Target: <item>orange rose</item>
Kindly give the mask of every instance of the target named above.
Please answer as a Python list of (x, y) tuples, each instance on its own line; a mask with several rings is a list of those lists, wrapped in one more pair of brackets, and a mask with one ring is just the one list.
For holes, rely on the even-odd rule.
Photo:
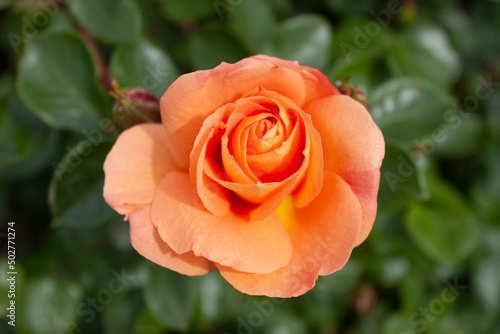
[(342, 268), (355, 247), (364, 241), (370, 232), (376, 213), (381, 161), (384, 155), (384, 141), (380, 131), (365, 108), (353, 99), (343, 95), (316, 69), (301, 66), (297, 63), (261, 55), (245, 59), (235, 64), (222, 64), (211, 70), (199, 71), (181, 76), (169, 88), (160, 101), (163, 124), (139, 124), (123, 132), (110, 152), (104, 164), (105, 177), (104, 198), (110, 206), (129, 220), (132, 245), (141, 255), (158, 264), (187, 275), (202, 275), (217, 269), (224, 278), (237, 289), (248, 294), (287, 297), (302, 295), (313, 287), (319, 275), (327, 275)]

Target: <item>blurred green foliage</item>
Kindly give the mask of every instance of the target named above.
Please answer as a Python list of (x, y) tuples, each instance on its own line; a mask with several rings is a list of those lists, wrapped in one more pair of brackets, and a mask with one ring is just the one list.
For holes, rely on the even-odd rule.
[[(418, 0), (318, 0), (314, 1), (272, 0), (0, 0), (0, 217), (1, 221), (0, 296), (0, 333), (158, 333), (175, 332), (230, 333), (500, 333), (500, 77), (500, 5), (499, 1)], [(130, 248), (127, 223), (104, 203), (102, 196), (102, 163), (116, 137), (110, 126), (112, 99), (106, 94), (113, 76), (122, 87), (144, 87), (159, 97), (181, 73), (211, 68), (223, 61), (234, 62), (258, 52), (298, 61), (322, 70), (332, 82), (351, 76), (351, 82), (366, 91), (372, 115), (386, 138), (386, 156), (381, 171), (378, 215), (371, 236), (355, 250), (343, 271), (319, 279), (315, 288), (302, 297), (286, 300), (242, 295), (215, 273), (190, 279), (152, 264)], [(9, 292), (6, 235), (9, 220), (16, 223), (16, 327), (8, 325)]]

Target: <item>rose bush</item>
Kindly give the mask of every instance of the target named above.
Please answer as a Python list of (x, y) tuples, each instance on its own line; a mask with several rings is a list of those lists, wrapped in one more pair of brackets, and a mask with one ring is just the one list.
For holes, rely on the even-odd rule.
[(139, 124), (123, 132), (108, 155), (104, 164), (105, 177), (104, 196), (108, 204), (130, 221), (131, 244), (140, 254), (158, 264), (186, 275), (202, 275), (217, 269), (224, 278), (237, 289), (248, 294), (288, 297), (301, 295), (313, 287), (319, 275), (327, 275), (342, 268), (355, 247), (364, 241), (370, 232), (376, 213), (381, 164), (384, 154), (384, 141), (380, 131), (365, 108), (353, 99), (343, 95), (317, 70), (294, 62), (260, 55), (232, 64), (223, 63), (214, 69), (182, 75), (168, 89), (160, 101), (162, 124)]

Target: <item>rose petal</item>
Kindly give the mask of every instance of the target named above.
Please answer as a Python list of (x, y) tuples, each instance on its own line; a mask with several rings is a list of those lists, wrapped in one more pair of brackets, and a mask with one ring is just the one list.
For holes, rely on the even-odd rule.
[(377, 209), (377, 197), (380, 179), (380, 171), (377, 169), (374, 170), (364, 171), (358, 171), (351, 173), (344, 173), (342, 176), (345, 181), (351, 186), (351, 188), (358, 198), (363, 212), (363, 220), (358, 238), (355, 246), (357, 246), (366, 240), (371, 231), (374, 222), (376, 217)]
[[(206, 156), (207, 146), (214, 136), (220, 139), (222, 135), (218, 129), (225, 126), (222, 121), (228, 118), (234, 108), (234, 104), (228, 103), (217, 110), (205, 119), (199, 132), (190, 155), (190, 162), (189, 173), (192, 185), (197, 189), (198, 194), (206, 208), (215, 215), (222, 216), (226, 214), (230, 208), (230, 198), (229, 193), (213, 180), (204, 173), (204, 167), (206, 163)], [(219, 150), (216, 146), (213, 150)]]
[(224, 179), (228, 179), (227, 172), (221, 168), (222, 160), (220, 144), (222, 133), (216, 129), (214, 129), (211, 134), (202, 150), (198, 161), (196, 173), (196, 181), (195, 186), (198, 194), (206, 209), (216, 216), (224, 216), (229, 212), (230, 208), (231, 195), (229, 191), (221, 186), (204, 172), (206, 169), (210, 168), (220, 177)]
[(161, 124), (139, 124), (125, 131), (121, 134), (106, 158), (104, 165), (105, 180), (103, 196), (107, 203), (117, 212), (128, 216), (133, 210), (150, 205), (155, 189), (163, 178), (169, 171), (176, 170), (177, 168), (170, 155), (166, 144), (167, 138)]
[(297, 209), (290, 198), (286, 199), (278, 209), (278, 213), (286, 228), (293, 246), (293, 254), (289, 265), (269, 274), (254, 274), (242, 272), (230, 267), (216, 264), (222, 276), (237, 289), (245, 293), (255, 295), (266, 295), (272, 297), (291, 297), (303, 294), (313, 287), (318, 275), (327, 275), (342, 268), (349, 258), (358, 236), (361, 224), (361, 210), (359, 202), (347, 183), (339, 176), (332, 172), (326, 172), (324, 176), (324, 183), (321, 193), (305, 208)]
[[(283, 145), (270, 152), (256, 155), (251, 155), (247, 156), (248, 165), (252, 172), (257, 177), (263, 182), (278, 182), (284, 180), (293, 173), (299, 169), (304, 159), (303, 150), (303, 146), (306, 141), (301, 138), (304, 134), (300, 129), (304, 127), (298, 123)], [(302, 149), (298, 148), (302, 145)]]
[(320, 135), (313, 125), (310, 115), (305, 112), (291, 100), (272, 91), (263, 91), (258, 93), (268, 98), (287, 109), (287, 113), (294, 116), (298, 122), (302, 123), (305, 128), (305, 134), (301, 135), (306, 137), (303, 141), (305, 145), (303, 152), (305, 158), (303, 164), (299, 181), (297, 183), (297, 188), (294, 192), (293, 197), (296, 206), (301, 207), (305, 206), (318, 195), (321, 189), (323, 177), (323, 153), (321, 139)]
[(175, 252), (184, 253), (192, 250), (198, 256), (202, 256), (212, 261), (247, 272), (268, 273), (278, 269), (288, 264), (292, 252), (291, 245), (285, 230), (276, 214), (270, 215), (262, 221), (247, 221), (231, 212), (223, 217), (215, 216), (205, 210), (199, 202), (198, 197), (189, 180), (187, 173), (171, 172), (165, 178), (159, 186), (154, 196), (152, 207), (152, 219), (157, 228), (160, 235)]
[(384, 140), (381, 132), (364, 106), (350, 97), (343, 95), (329, 97), (315, 101), (306, 106), (303, 110), (311, 115), (314, 126), (320, 133), (323, 145), (325, 164), (325, 169), (338, 172), (363, 171), (375, 169), (379, 169), (384, 155)]
[(185, 168), (189, 167), (189, 154), (192, 149), (197, 135), (206, 117), (224, 104), (235, 101), (258, 87), (271, 90), (288, 97), (301, 106), (305, 101), (305, 89), (303, 77), (290, 69), (276, 66), (273, 62), (267, 60), (254, 58), (247, 58), (234, 64), (223, 63), (212, 70), (199, 71), (183, 75), (170, 85), (160, 102), (163, 123), (168, 137), (177, 139), (168, 143), (173, 157), (179, 166)]
[[(258, 120), (269, 118), (276, 118), (278, 135), (273, 139), (275, 142), (264, 140), (258, 140), (266, 143), (268, 149), (273, 149), (279, 147), (289, 132), (286, 128), (290, 121), (287, 114), (283, 109), (283, 107), (263, 96), (253, 96), (263, 90), (259, 89), (238, 102), (243, 106), (235, 109), (228, 120), (228, 128), (226, 133), (222, 138), (222, 148), (223, 156), (231, 154), (234, 158), (235, 162), (247, 178), (255, 183), (261, 182), (250, 168), (248, 160), (251, 154), (255, 154), (263, 147), (258, 147), (252, 146), (252, 139)], [(250, 113), (247, 111), (263, 109), (260, 114)], [(241, 182), (232, 177), (231, 181), (249, 184), (251, 182)], [(285, 125), (285, 129), (281, 128)]]
[(220, 179), (216, 179), (209, 169), (207, 171), (207, 175), (215, 180), (225, 188), (232, 191), (249, 203), (252, 203), (258, 205), (251, 208), (249, 213), (252, 220), (262, 220), (274, 212), (285, 197), (290, 193), (297, 183), (298, 179), (300, 179), (301, 171), (298, 171), (287, 179), (281, 182), (260, 183), (254, 184), (241, 184), (224, 181)]
[(348, 182), (359, 200), (363, 210), (363, 226), (357, 244), (359, 244), (366, 239), (375, 219), (377, 204), (377, 195), (380, 175), (379, 171), (385, 152), (385, 146), (382, 133), (363, 105), (349, 97), (343, 95), (339, 95), (315, 101), (306, 106), (304, 110), (311, 114), (314, 125), (321, 135), (325, 162), (325, 169), (335, 171)]
[[(321, 190), (323, 170), (321, 143), (318, 132), (313, 128), (310, 116), (304, 112), (291, 100), (271, 91), (259, 90), (233, 104), (227, 104), (220, 108), (206, 119), (197, 138), (191, 154), (191, 164), (190, 173), (202, 202), (209, 211), (218, 216), (223, 216), (229, 211), (231, 198), (228, 190), (233, 192), (248, 202), (260, 205), (250, 209), (250, 217), (255, 220), (262, 220), (275, 210), (286, 196), (297, 187), (293, 197), (299, 206), (306, 206)], [(249, 166), (249, 160), (253, 161), (258, 172), (258, 158), (265, 159), (265, 157), (247, 155), (246, 149), (249, 127), (252, 121), (262, 119), (263, 115), (272, 115), (278, 113), (288, 133), (288, 144), (296, 148), (301, 147), (300, 152), (288, 152), (289, 156), (284, 159), (289, 169), (289, 175), (278, 169), (272, 172), (281, 172), (281, 181), (265, 179), (266, 183), (261, 183)], [(260, 105), (267, 105), (266, 112), (245, 118), (243, 115), (252, 115), (252, 111), (261, 109)], [(231, 132), (233, 138), (229, 144), (227, 132)], [(234, 159), (229, 152), (229, 146), (234, 150)], [(238, 132), (238, 120), (244, 129)], [(218, 131), (219, 127), (223, 127), (226, 131)], [(280, 157), (276, 157), (274, 165), (278, 162)], [(272, 163), (266, 168), (273, 168)], [(314, 162), (309, 166), (311, 158)], [(273, 179), (277, 175), (270, 175)], [(290, 120), (292, 115), (295, 121)], [(219, 183), (219, 187), (214, 182)]]
[(215, 269), (215, 265), (205, 258), (195, 256), (193, 252), (189, 252), (182, 254), (175, 253), (161, 238), (151, 220), (150, 212), (152, 207), (148, 206), (130, 213), (130, 237), (132, 245), (137, 252), (149, 260), (157, 264), (185, 275), (194, 276), (207, 274)]
[(317, 69), (301, 65), (296, 61), (285, 60), (278, 58), (265, 55), (258, 55), (253, 58), (263, 59), (270, 61), (279, 66), (290, 68), (301, 75), (305, 83), (306, 91), (305, 104), (311, 101), (332, 95), (340, 95), (338, 89), (334, 87), (326, 76)]
[(323, 181), (324, 166), (323, 159), (323, 152), (321, 138), (319, 133), (313, 126), (309, 115), (304, 115), (304, 120), (307, 130), (308, 140), (306, 140), (306, 146), (304, 150), (304, 153), (308, 162), (308, 166), (305, 172), (305, 175), (298, 188), (293, 192), (293, 199), (296, 206), (300, 208), (304, 207), (307, 205), (320, 193)]
[[(224, 166), (230, 180), (234, 182), (239, 182), (248, 184), (257, 182), (259, 181), (255, 174), (249, 169), (247, 162), (247, 144), (250, 130), (255, 123), (267, 117), (273, 116), (273, 114), (263, 111), (257, 114), (249, 116), (240, 121), (238, 125), (234, 126), (231, 124), (234, 118), (240, 118), (239, 114), (235, 114), (240, 108), (236, 108), (234, 113), (230, 117), (227, 131), (222, 137), (221, 143), (222, 145), (221, 149), (225, 162)], [(250, 103), (244, 103), (243, 107), (251, 108), (260, 107), (258, 104), (252, 102)], [(233, 156), (228, 149), (232, 147), (235, 154)], [(233, 157), (233, 159), (229, 159), (229, 155)], [(229, 137), (231, 137), (231, 142), (229, 142)], [(241, 173), (240, 177), (236, 176)], [(234, 168), (238, 166), (236, 171)]]

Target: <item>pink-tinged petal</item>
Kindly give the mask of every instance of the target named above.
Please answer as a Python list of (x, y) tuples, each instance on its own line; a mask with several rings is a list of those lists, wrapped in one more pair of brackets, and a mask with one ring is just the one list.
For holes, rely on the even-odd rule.
[(104, 187), (104, 198), (109, 205), (119, 213), (127, 216), (134, 210), (150, 205), (155, 189), (166, 174), (170, 171), (178, 169), (171, 158), (167, 145), (167, 139), (162, 124), (147, 123), (137, 125), (123, 132), (119, 137), (111, 150), (108, 154), (104, 163), (105, 182)]
[(342, 176), (347, 183), (351, 186), (351, 188), (358, 198), (363, 212), (363, 219), (360, 232), (355, 246), (361, 245), (360, 244), (365, 241), (371, 231), (376, 217), (377, 209), (377, 197), (380, 179), (380, 171), (376, 169), (374, 170), (364, 171), (360, 172), (346, 173)]
[(180, 254), (191, 251), (212, 261), (247, 272), (268, 273), (276, 270), (288, 264), (292, 251), (288, 236), (277, 215), (273, 214), (261, 221), (248, 221), (230, 211), (225, 217), (218, 217), (206, 211), (199, 201), (198, 196), (192, 186), (186, 173), (176, 172), (170, 172), (159, 186), (154, 196), (152, 207), (152, 219), (157, 228), (160, 235), (174, 251)]
[(238, 290), (251, 295), (266, 295), (272, 297), (290, 297), (302, 295), (313, 287), (318, 275), (327, 275), (342, 268), (349, 258), (359, 234), (361, 223), (361, 207), (350, 187), (343, 179), (333, 172), (326, 172), (324, 176), (324, 183), (321, 193), (305, 208), (299, 209), (295, 207), (292, 200), (288, 197), (279, 207), (277, 211), (288, 232), (293, 248), (293, 254), (289, 265), (269, 274), (255, 274), (239, 271), (228, 266), (217, 264), (221, 275)]
[(130, 236), (132, 245), (137, 252), (149, 260), (157, 264), (185, 275), (194, 276), (207, 274), (215, 269), (215, 265), (210, 261), (202, 257), (195, 256), (193, 252), (189, 252), (182, 254), (178, 254), (171, 249), (161, 238), (151, 220), (150, 212), (152, 207), (145, 207), (135, 211), (130, 214)]
[(325, 169), (334, 171), (350, 184), (351, 188), (358, 198), (363, 210), (363, 220), (362, 229), (357, 244), (365, 240), (369, 233), (375, 219), (377, 204), (377, 195), (379, 184), (380, 174), (379, 170), (385, 153), (385, 145), (383, 135), (363, 105), (347, 96), (339, 95), (315, 101), (306, 106), (304, 110), (311, 114), (314, 125), (321, 135), (325, 162)]
[(168, 138), (176, 138), (168, 145), (174, 159), (178, 165), (187, 169), (189, 165), (189, 155), (192, 149), (197, 135), (206, 117), (223, 105), (237, 100), (259, 87), (277, 92), (288, 97), (300, 105), (305, 102), (305, 86), (301, 75), (291, 69), (277, 66), (273, 62), (263, 59), (247, 58), (234, 64), (223, 63), (215, 68), (210, 70), (199, 71), (183, 75), (170, 85), (160, 102), (162, 118)]

